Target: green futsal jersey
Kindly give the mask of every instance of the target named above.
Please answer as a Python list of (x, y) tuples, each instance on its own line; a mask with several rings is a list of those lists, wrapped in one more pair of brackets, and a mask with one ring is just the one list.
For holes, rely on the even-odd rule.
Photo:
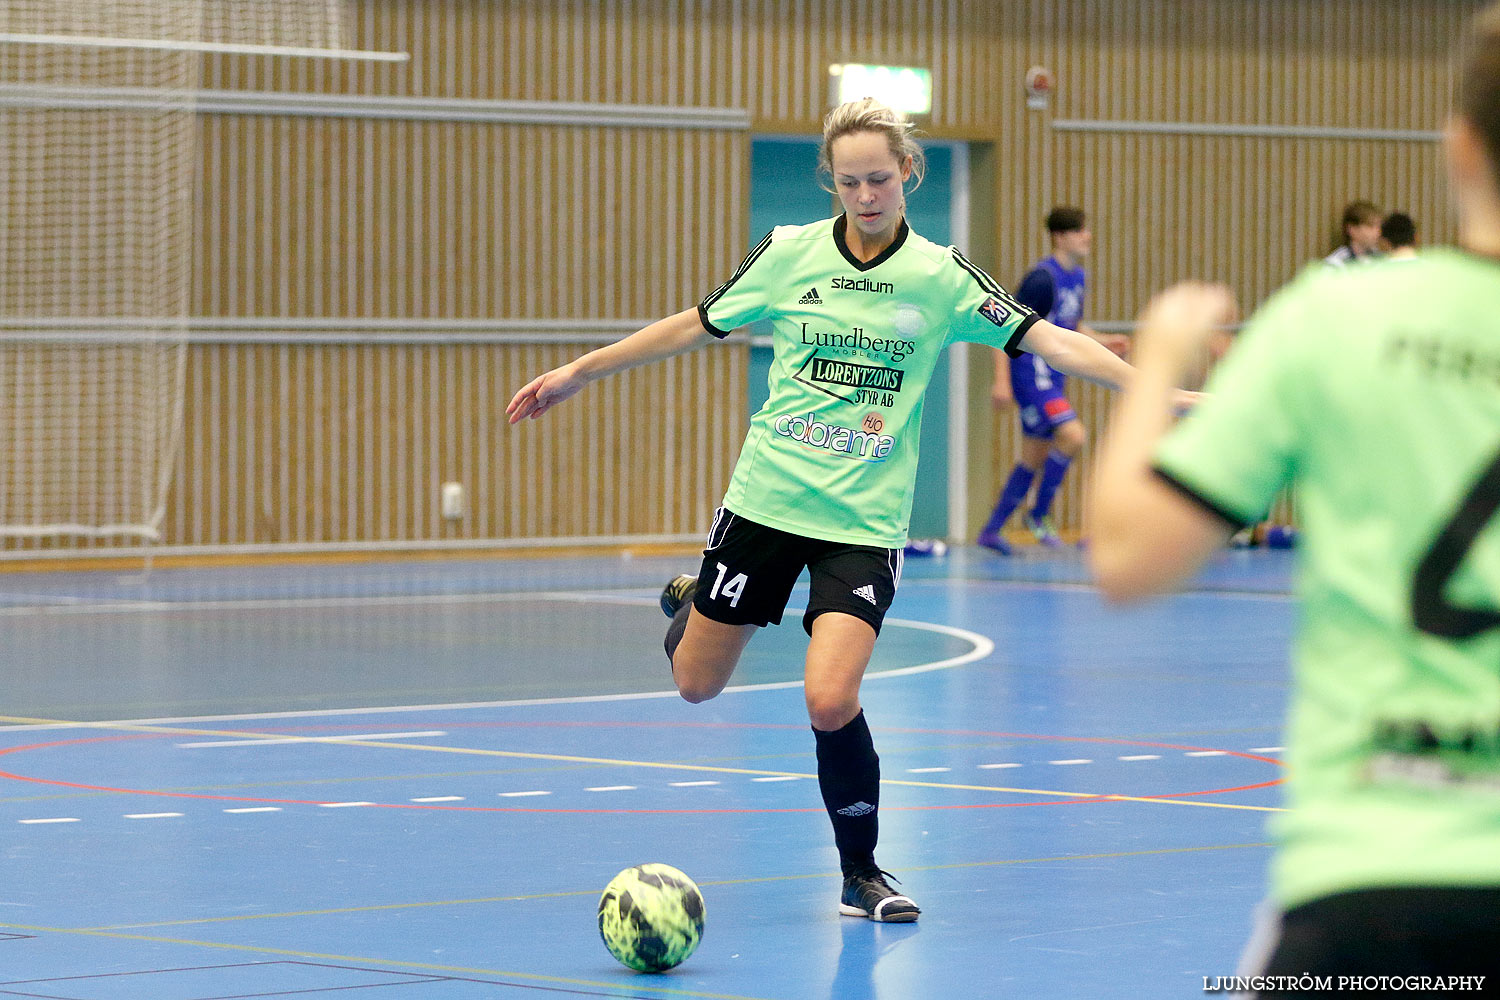
[(1500, 521), (1493, 516), (1500, 505), (1500, 261), (1436, 249), (1415, 260), (1305, 275), (1270, 300), (1249, 325), (1209, 385), (1210, 397), (1162, 443), (1156, 457), (1158, 473), (1231, 522), (1258, 521), (1282, 485), (1294, 485), (1301, 521), (1296, 588), (1302, 604), (1293, 656), (1294, 687), (1288, 725), (1288, 813), (1272, 822), (1280, 849), (1273, 867), (1273, 894), (1286, 907), (1339, 891), (1372, 887), (1500, 885)]
[(724, 507), (750, 520), (799, 535), (838, 542), (894, 548), (904, 546), (913, 502), (923, 398), (942, 350), (954, 341), (971, 341), (1020, 353), (1016, 346), (1037, 317), (955, 249), (940, 247), (910, 231), (903, 220), (892, 245), (871, 261), (859, 262), (844, 242), (845, 216), (806, 225), (777, 227), (747, 257), (730, 279), (703, 300), (698, 311), (706, 330), (721, 337), (737, 327), (768, 317), (774, 326), (769, 400), (754, 416), (724, 500)]

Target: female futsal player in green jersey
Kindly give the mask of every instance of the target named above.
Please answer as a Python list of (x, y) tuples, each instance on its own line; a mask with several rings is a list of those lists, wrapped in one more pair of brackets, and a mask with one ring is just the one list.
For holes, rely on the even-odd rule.
[(845, 877), (840, 910), (880, 921), (915, 921), (919, 907), (891, 888), (875, 862), (880, 765), (859, 702), (860, 685), (882, 622), (896, 590), (912, 504), (923, 397), (942, 349), (958, 340), (1038, 354), (1057, 369), (1115, 388), (1131, 378), (1130, 367), (1094, 340), (1040, 320), (955, 249), (937, 246), (911, 231), (904, 218), (906, 184), (920, 179), (925, 161), (908, 125), (886, 106), (868, 99), (836, 108), (826, 119), (819, 166), (842, 202), (842, 215), (810, 225), (778, 227), (754, 248), (732, 277), (698, 304), (532, 380), (514, 396), (507, 411), (512, 422), (539, 415), (606, 375), (701, 347), (752, 321), (769, 318), (775, 327), (769, 401), (754, 415), (722, 507), (715, 516), (700, 572), (669, 583), (662, 606), (673, 619), (666, 644), (677, 689), (691, 703), (713, 698), (725, 687), (749, 638), (761, 627), (779, 620), (801, 569), (811, 572), (811, 594), (802, 624), (811, 637), (805, 660), (805, 699), (816, 740), (819, 780)]
[(1500, 528), (1500, 175), (1500, 5), (1482, 14), (1444, 143), (1461, 247), (1430, 250), (1417, 259), (1335, 271), (1312, 269), (1266, 303), (1229, 351), (1196, 412), (1168, 434), (1168, 393), (1231, 306), (1226, 290), (1202, 285), (1171, 289), (1148, 306), (1136, 338), (1137, 377), (1120, 401), (1092, 483), (1090, 557), (1103, 590), (1119, 600), (1159, 593), (1187, 579), (1235, 528), (1257, 519), (1283, 485), (1295, 485), (1303, 528), (1296, 587), (1302, 606), (1293, 653), (1293, 687), (1288, 726), (1289, 812), (1276, 821), (1270, 913), (1242, 970), (1263, 995), (1307, 974), (1332, 980), (1324, 995), (1344, 995), (1343, 986), (1386, 995), (1492, 989), (1500, 975)]

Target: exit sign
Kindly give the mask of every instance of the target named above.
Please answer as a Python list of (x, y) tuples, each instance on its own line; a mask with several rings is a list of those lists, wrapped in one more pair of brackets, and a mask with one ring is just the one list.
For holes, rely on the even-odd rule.
[(866, 97), (876, 98), (899, 112), (912, 115), (925, 115), (931, 112), (931, 72), (925, 68), (855, 64), (836, 64), (829, 67), (833, 103), (837, 105)]

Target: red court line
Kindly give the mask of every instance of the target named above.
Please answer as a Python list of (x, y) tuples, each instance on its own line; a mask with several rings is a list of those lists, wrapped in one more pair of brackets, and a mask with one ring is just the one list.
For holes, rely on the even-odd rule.
[[(488, 813), (620, 815), (776, 814), (823, 812), (821, 807), (784, 808), (634, 809), (602, 809), (439, 805), (412, 803), (374, 803), (359, 808), (399, 810)], [(334, 801), (215, 795), (156, 789), (127, 788), (41, 778), (0, 770), (0, 779), (96, 792), (206, 801), (282, 805), (322, 806)], [(1079, 737), (964, 730), (911, 729), (874, 727), (879, 731), (929, 735), (968, 736), (1062, 742), (1101, 743), (1192, 751), (1216, 750), (1226, 755), (1284, 766), (1280, 760), (1255, 754), (1205, 747), (1102, 737)], [(801, 725), (752, 723), (622, 722), (509, 723), (505, 722), (436, 723), (447, 728), (576, 726), (661, 728), (665, 727), (803, 729)], [(887, 811), (932, 811), (962, 809), (1015, 808), (1056, 805), (1074, 805), (1121, 801), (1121, 793), (1104, 793), (1094, 796), (1031, 800), (1016, 802), (882, 807)], [(70, 739), (0, 749), (0, 757), (18, 753), (105, 742), (167, 738), (182, 735), (175, 733), (140, 733)], [(1222, 794), (1272, 787), (1284, 782), (1280, 778), (1260, 783), (1187, 792), (1127, 796), (1131, 799), (1170, 799)], [(339, 724), (319, 726), (269, 727), (256, 731), (268, 734), (365, 728), (369, 725)]]

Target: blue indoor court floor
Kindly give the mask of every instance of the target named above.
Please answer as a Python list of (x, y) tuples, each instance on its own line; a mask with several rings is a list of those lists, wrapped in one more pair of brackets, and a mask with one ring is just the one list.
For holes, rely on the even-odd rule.
[[(1108, 609), (1088, 586), (1077, 553), (1006, 558), (960, 548), (941, 559), (910, 559), (862, 694), (883, 764), (880, 862), (924, 908), (918, 924), (883, 926), (837, 913), (838, 869), (798, 681), (805, 639), (796, 616), (754, 638), (730, 692), (694, 707), (671, 692), (657, 592), (696, 556), (526, 558), (0, 575), (4, 643), (0, 723), (0, 997), (137, 1000), (279, 997), (403, 1000), (598, 997), (794, 1000), (1203, 997), (1203, 979), (1232, 975), (1266, 885), (1267, 825), (1281, 803), (1280, 737), (1294, 609), (1287, 552), (1224, 552), (1187, 593), (1140, 609)], [(707, 926), (699, 952), (666, 975), (636, 974), (613, 961), (598, 937), (595, 908), (602, 888), (622, 867), (664, 861), (694, 876), (706, 896)]]

